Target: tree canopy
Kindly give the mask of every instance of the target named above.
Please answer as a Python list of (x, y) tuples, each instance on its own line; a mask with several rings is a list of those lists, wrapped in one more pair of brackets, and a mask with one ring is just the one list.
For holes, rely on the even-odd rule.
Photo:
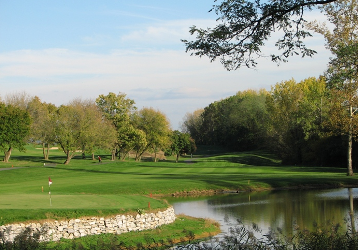
[(30, 132), (31, 119), (27, 111), (21, 109), (17, 107), (11, 105), (7, 105), (0, 103), (0, 149), (5, 152), (4, 162), (8, 162), (13, 148), (17, 148), (21, 151), (24, 150), (24, 146), (27, 144), (26, 139)]
[(308, 56), (314, 55), (317, 52), (307, 47), (303, 40), (307, 37), (311, 36), (310, 30), (304, 25), (307, 23), (304, 17), (304, 13), (311, 10), (316, 7), (337, 1), (338, 0), (272, 0), (268, 1), (254, 0), (245, 1), (241, 0), (225, 0), (218, 4), (214, 5), (210, 11), (214, 12), (219, 16), (217, 20), (218, 24), (213, 28), (204, 29), (193, 26), (190, 29), (190, 35), (196, 35), (196, 40), (192, 41), (182, 40), (185, 44), (187, 52), (191, 51), (192, 55), (201, 56), (208, 56), (212, 61), (219, 59), (227, 70), (235, 70), (242, 67), (255, 67), (257, 64), (257, 59), (264, 56), (269, 56), (262, 53), (262, 48), (274, 32), (282, 31), (283, 35), (277, 40), (275, 44), (279, 52), (269, 55), (272, 61), (278, 63), (287, 61), (288, 57), (295, 55)]
[(333, 129), (342, 134), (347, 135), (348, 139), (347, 166), (347, 174), (352, 177), (353, 173), (352, 155), (353, 147), (353, 138), (358, 138), (357, 121), (357, 116), (355, 115), (358, 105), (358, 94), (357, 96), (358, 85), (358, 4), (356, 0), (341, 0), (336, 3), (327, 5), (323, 8), (329, 21), (333, 24), (333, 32), (324, 25), (315, 23), (312, 28), (324, 35), (327, 42), (326, 46), (331, 51), (334, 56), (330, 61), (325, 75), (328, 81), (328, 85), (334, 92), (333, 99), (336, 104), (334, 108), (330, 113), (332, 118), (330, 124)]

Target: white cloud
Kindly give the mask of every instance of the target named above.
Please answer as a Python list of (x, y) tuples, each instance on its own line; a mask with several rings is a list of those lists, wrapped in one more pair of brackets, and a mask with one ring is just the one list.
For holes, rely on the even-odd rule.
[(151, 45), (156, 44), (168, 44), (172, 45), (174, 44), (181, 45), (181, 39), (190, 39), (194, 38), (190, 36), (189, 31), (190, 27), (194, 25), (198, 27), (206, 28), (206, 27), (215, 25), (215, 20), (210, 19), (206, 20), (180, 20), (157, 22), (157, 23), (142, 27), (137, 27), (137, 29), (122, 36), (121, 39), (124, 42), (130, 42), (135, 43), (146, 44), (150, 43)]
[[(298, 81), (311, 76), (317, 76), (323, 72), (328, 61), (329, 53), (323, 48), (324, 40), (318, 36), (310, 39), (309, 43), (320, 53), (313, 58), (290, 58), (289, 62), (278, 67), (267, 58), (260, 58), (257, 70), (246, 69), (230, 72), (226, 71), (219, 62), (210, 63), (208, 58), (189, 57), (179, 39), (189, 38), (188, 28), (194, 24), (204, 28), (213, 24), (213, 20), (179, 20), (181, 21), (160, 22), (136, 29), (122, 37), (122, 41), (128, 43), (147, 44), (176, 44), (181, 46), (178, 50), (168, 49), (148, 49), (139, 51), (132, 49), (114, 49), (108, 53), (92, 53), (59, 48), (52, 48), (40, 50), (22, 50), (0, 53), (0, 77), (1, 95), (23, 90), (32, 95), (37, 95), (44, 101), (54, 103), (58, 105), (66, 103), (76, 97), (89, 98), (95, 98), (100, 94), (124, 92), (129, 98), (134, 99), (138, 107), (150, 106), (161, 110), (167, 114), (175, 129), (186, 112), (191, 112), (199, 108), (203, 108), (212, 102), (233, 95), (238, 91), (249, 89), (269, 88), (276, 83), (287, 79), (294, 78)], [(106, 40), (106, 36), (89, 36), (84, 39), (89, 45)], [(265, 52), (270, 51), (271, 47), (266, 47)]]

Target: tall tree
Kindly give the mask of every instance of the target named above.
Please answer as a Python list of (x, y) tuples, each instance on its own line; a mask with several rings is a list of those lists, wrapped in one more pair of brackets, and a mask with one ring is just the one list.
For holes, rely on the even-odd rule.
[(178, 162), (180, 155), (188, 153), (193, 153), (195, 150), (195, 142), (191, 139), (189, 134), (187, 133), (183, 133), (177, 130), (173, 130), (171, 134), (170, 139), (171, 139), (171, 143), (167, 151), (166, 152), (170, 151), (169, 152), (170, 154), (174, 154), (176, 157), (176, 162)]
[(326, 89), (325, 81), (322, 79), (309, 78), (298, 83), (294, 79), (277, 84), (273, 87), (270, 94), (267, 98), (267, 107), (270, 117), (272, 126), (271, 133), (272, 139), (271, 146), (282, 159), (288, 163), (297, 163), (301, 164), (303, 161), (303, 152), (307, 146), (306, 140), (315, 134), (318, 134), (322, 123), (322, 108), (324, 105), (324, 101)]
[[(334, 91), (334, 100), (340, 102), (331, 106), (335, 109), (331, 111), (332, 117), (330, 125), (333, 129), (347, 135), (348, 139), (347, 156), (347, 173), (349, 176), (353, 175), (352, 158), (352, 152), (353, 138), (358, 136), (354, 114), (358, 105), (358, 95), (357, 97), (358, 86), (358, 0), (340, 0), (336, 2), (322, 7), (328, 20), (333, 26), (333, 30), (328, 27), (325, 23), (321, 23), (315, 22), (310, 24), (310, 28), (322, 34), (326, 40), (326, 47), (331, 51), (334, 56), (331, 60), (327, 71), (325, 75), (327, 79), (328, 87)], [(344, 112), (343, 109), (348, 109), (348, 112)]]
[(204, 108), (203, 112), (200, 116), (200, 127), (198, 128), (200, 132), (200, 140), (198, 140), (194, 137), (195, 141), (199, 143), (211, 145), (219, 145), (230, 148), (234, 150), (249, 150), (256, 149), (263, 146), (267, 133), (267, 129), (268, 115), (266, 110), (265, 101), (268, 94), (267, 90), (261, 90), (257, 91), (251, 90), (239, 92), (235, 95), (215, 102)]
[(189, 133), (191, 137), (195, 139), (198, 143), (202, 143), (202, 139), (200, 131), (200, 129), (202, 125), (203, 120), (201, 115), (204, 111), (204, 109), (198, 109), (191, 113), (189, 113), (189, 112), (185, 114), (181, 128), (182, 132), (187, 133)]
[(78, 150), (81, 150), (80, 140), (80, 136), (82, 132), (81, 129), (80, 122), (81, 116), (78, 111), (74, 107), (70, 106), (61, 105), (58, 109), (55, 116), (52, 117), (52, 122), (54, 129), (56, 137), (55, 138), (55, 142), (59, 144), (62, 150), (66, 155), (66, 159), (64, 164), (69, 164), (71, 160)]
[(11, 93), (5, 96), (4, 100), (5, 104), (14, 106), (24, 110), (26, 110), (29, 102), (31, 101), (33, 97), (29, 94), (24, 91), (20, 92), (17, 92)]
[(186, 46), (186, 51), (193, 51), (191, 55), (202, 56), (207, 56), (213, 61), (219, 58), (221, 62), (227, 70), (235, 70), (241, 67), (256, 67), (258, 58), (263, 56), (261, 49), (275, 31), (282, 31), (283, 35), (275, 44), (278, 49), (283, 52), (270, 55), (273, 62), (286, 62), (288, 57), (295, 55), (310, 56), (314, 55), (316, 52), (305, 45), (303, 41), (305, 38), (311, 36), (310, 31), (305, 27), (306, 21), (303, 14), (317, 6), (321, 6), (338, 0), (271, 0), (267, 1), (255, 0), (225, 0), (214, 6), (210, 11), (214, 12), (219, 16), (217, 20), (219, 24), (213, 28), (202, 29), (195, 26), (190, 28), (191, 35), (196, 34), (196, 40), (193, 41), (183, 40)]
[(84, 131), (81, 134), (80, 141), (82, 153), (82, 158), (85, 158), (85, 155), (89, 153), (92, 155), (92, 160), (95, 160), (94, 153), (95, 149), (112, 149), (113, 145), (117, 142), (116, 132), (115, 128), (111, 122), (105, 118), (104, 119), (102, 113), (94, 101), (90, 100), (82, 100), (78, 99), (73, 101), (72, 101), (71, 105), (76, 107), (79, 110), (84, 113), (81, 120)]
[[(101, 95), (96, 99), (96, 103), (98, 107), (99, 107), (103, 114), (108, 120), (112, 122), (117, 132), (117, 143), (114, 147), (113, 153), (115, 152), (119, 154), (121, 150), (122, 145), (125, 145), (131, 142), (125, 140), (131, 136), (125, 133), (131, 133), (131, 131), (127, 130), (127, 126), (129, 125), (131, 116), (136, 109), (134, 100), (126, 98), (126, 94), (122, 93), (116, 94), (111, 92), (107, 95)], [(111, 157), (114, 158), (114, 155)]]
[(49, 159), (49, 150), (50, 144), (54, 143), (55, 136), (53, 127), (50, 122), (51, 120), (51, 116), (53, 116), (57, 108), (55, 105), (42, 102), (36, 95), (29, 101), (27, 105), (27, 109), (32, 119), (30, 138), (31, 143), (40, 143), (42, 144), (44, 159), (47, 160)]
[(21, 151), (25, 151), (26, 140), (30, 132), (31, 119), (27, 111), (21, 109), (13, 106), (0, 103), (0, 149), (4, 151), (5, 156), (4, 158), (4, 162), (8, 162), (12, 151), (15, 147)]
[(141, 158), (142, 154), (146, 151), (154, 151), (155, 154), (159, 149), (165, 149), (169, 142), (170, 124), (168, 119), (165, 114), (159, 111), (152, 108), (143, 108), (136, 113), (135, 120), (135, 126), (144, 132), (147, 144), (142, 149), (139, 153), (136, 158), (137, 162)]
[(59, 107), (51, 123), (53, 124), (56, 137), (56, 141), (66, 155), (66, 159), (65, 164), (69, 164), (71, 159), (79, 152), (89, 152), (93, 153), (94, 148), (102, 146), (102, 143), (112, 139), (117, 139), (111, 135), (115, 134), (111, 132), (112, 126), (102, 120), (102, 114), (91, 101), (83, 101), (79, 99), (75, 99), (67, 105), (63, 105)]

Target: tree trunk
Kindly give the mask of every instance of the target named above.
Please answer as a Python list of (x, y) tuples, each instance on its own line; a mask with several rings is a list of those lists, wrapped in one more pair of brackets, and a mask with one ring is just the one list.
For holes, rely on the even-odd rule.
[(42, 146), (43, 154), (45, 161), (46, 159), (45, 146), (45, 144), (43, 141)]
[(111, 153), (112, 153), (111, 155), (111, 159), (113, 162), (116, 158), (116, 151), (114, 148)]
[(71, 159), (71, 155), (70, 151), (67, 151), (66, 153), (67, 157), (66, 161), (64, 163), (65, 165), (69, 164)]
[(86, 159), (85, 152), (85, 146), (82, 146), (82, 159)]
[(92, 154), (92, 160), (95, 160), (95, 157), (93, 151)]
[(155, 157), (154, 161), (157, 162), (157, 152), (155, 150), (155, 156), (154, 159)]
[(178, 153), (176, 156), (176, 163), (178, 163), (179, 158), (180, 154)]
[(6, 162), (8, 162), (11, 155), (12, 149), (12, 147), (8, 147), (10, 148), (6, 151), (4, 153), (5, 157), (4, 155), (4, 162), (8, 163)]
[(347, 155), (348, 159), (347, 174), (348, 176), (352, 176), (354, 175), (353, 171), (352, 162), (352, 145), (353, 135), (352, 137), (353, 131), (352, 123), (353, 115), (353, 109), (351, 105), (350, 108), (350, 121), (348, 135), (348, 153)]
[(138, 161), (138, 163), (141, 159), (142, 154), (141, 154), (137, 152), (135, 157), (135, 161)]
[(49, 158), (49, 143), (44, 143), (43, 141), (42, 145), (43, 155), (45, 160), (48, 160)]
[(49, 143), (47, 143), (47, 151), (45, 156), (45, 160), (49, 160), (49, 149), (50, 151)]

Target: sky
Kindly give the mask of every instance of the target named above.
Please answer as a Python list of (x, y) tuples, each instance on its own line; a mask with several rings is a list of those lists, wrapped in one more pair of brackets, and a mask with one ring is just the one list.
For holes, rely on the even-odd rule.
[[(330, 55), (324, 46), (323, 36), (315, 35), (306, 42), (319, 53), (312, 58), (292, 57), (288, 62), (278, 66), (266, 58), (260, 59), (256, 69), (243, 68), (235, 71), (228, 71), (218, 62), (211, 63), (208, 57), (197, 58), (187, 53), (181, 39), (193, 40), (189, 33), (189, 28), (194, 25), (204, 28), (215, 26), (217, 16), (209, 11), (215, 0), (101, 0), (63, 0), (59, 1), (37, 0), (18, 0), (14, 1), (0, 0), (0, 97), (4, 98), (8, 95), (25, 92), (32, 96), (37, 96), (44, 102), (60, 105), (65, 104), (76, 98), (95, 100), (100, 94), (117, 93), (125, 93), (127, 97), (135, 101), (137, 108), (152, 107), (164, 113), (170, 121), (172, 129), (179, 129), (185, 114), (207, 106), (211, 103), (234, 95), (239, 91), (250, 89), (258, 90), (262, 88), (269, 90), (277, 83), (294, 78), (297, 81), (321, 75), (326, 68)], [(307, 19), (312, 20), (323, 17), (317, 12), (308, 12)], [(268, 52), (274, 49), (270, 44), (264, 49)]]

